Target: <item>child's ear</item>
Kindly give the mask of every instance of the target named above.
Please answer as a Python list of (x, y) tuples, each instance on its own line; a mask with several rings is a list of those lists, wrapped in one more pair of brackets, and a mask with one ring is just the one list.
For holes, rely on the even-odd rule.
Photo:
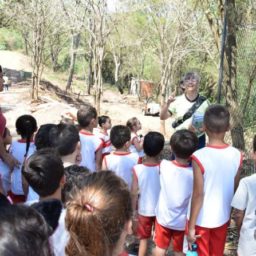
[(97, 128), (98, 120), (97, 118), (93, 118), (91, 121), (91, 123), (93, 127), (93, 128)]
[(63, 188), (66, 182), (66, 178), (65, 175), (63, 175), (60, 181), (60, 187)]

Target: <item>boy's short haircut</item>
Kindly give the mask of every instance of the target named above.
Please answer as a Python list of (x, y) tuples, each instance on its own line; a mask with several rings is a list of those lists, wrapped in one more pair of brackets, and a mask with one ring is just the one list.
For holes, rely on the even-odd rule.
[(150, 157), (154, 157), (158, 155), (162, 150), (164, 147), (165, 140), (163, 135), (161, 133), (157, 132), (150, 132), (146, 134), (144, 138), (143, 147), (145, 154)]
[(213, 104), (215, 105), (210, 105), (206, 110), (205, 114), (204, 115), (204, 124), (207, 130), (214, 133), (222, 133), (227, 131), (229, 127), (230, 121), (230, 114), (228, 110), (225, 106), (218, 104)]
[(123, 147), (125, 144), (127, 142), (131, 140), (131, 133), (130, 129), (126, 126), (122, 125), (115, 125), (111, 130), (110, 135), (110, 139), (113, 146), (118, 149)]
[(76, 189), (81, 189), (82, 187), (83, 182), (85, 178), (90, 172), (91, 171), (87, 168), (82, 166), (74, 165), (72, 165), (65, 168), (64, 169), (65, 177), (66, 181), (64, 186), (62, 190), (62, 200), (63, 202), (67, 202), (71, 197), (72, 191)]
[(176, 157), (183, 159), (188, 159), (198, 147), (198, 139), (195, 133), (185, 129), (181, 130), (179, 130), (175, 132), (172, 136), (170, 140), (170, 144), (173, 152)]
[(88, 104), (89, 105), (85, 105), (81, 106), (77, 113), (77, 120), (79, 124), (82, 128), (87, 127), (90, 123), (92, 119), (96, 119), (97, 117), (97, 113), (96, 108)]
[(25, 178), (34, 191), (41, 197), (49, 196), (53, 194), (59, 188), (61, 179), (64, 175), (64, 169), (62, 161), (58, 153), (53, 149), (49, 148), (45, 148), (37, 151), (32, 155), (28, 159), (25, 164), (25, 168), (23, 170), (23, 174)]
[(253, 152), (256, 152), (256, 136), (255, 134), (253, 141)]
[(61, 157), (64, 156), (72, 154), (75, 150), (80, 139), (78, 130), (75, 125), (70, 124), (66, 124), (60, 123), (62, 124), (57, 125), (57, 129), (51, 130), (50, 135), (51, 140), (52, 142), (52, 146), (57, 150)]
[(55, 124), (43, 124), (45, 125), (41, 125), (37, 132), (35, 136), (35, 145), (37, 150), (39, 150), (43, 148), (48, 148), (52, 147), (52, 142), (50, 138), (50, 136), (51, 132), (55, 132), (56, 129), (57, 131), (57, 125)]

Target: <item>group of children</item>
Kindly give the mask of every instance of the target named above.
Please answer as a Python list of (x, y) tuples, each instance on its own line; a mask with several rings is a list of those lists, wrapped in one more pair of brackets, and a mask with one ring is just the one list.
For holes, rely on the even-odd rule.
[[(231, 205), (237, 209), (239, 227), (242, 226), (238, 252), (240, 256), (256, 255), (255, 241), (255, 225), (250, 227), (250, 217), (255, 219), (255, 198), (253, 194), (255, 183), (255, 177), (244, 178), (232, 202), (234, 193), (238, 185), (242, 162), (242, 155), (240, 151), (225, 143), (225, 134), (229, 129), (230, 115), (227, 109), (220, 105), (210, 105), (204, 115), (204, 130), (208, 136), (208, 145), (198, 151), (198, 138), (194, 133), (188, 130), (180, 130), (175, 132), (170, 139), (170, 146), (175, 159), (171, 161), (162, 159), (161, 154), (166, 141), (160, 132), (149, 132), (142, 138), (138, 135), (141, 125), (137, 118), (132, 118), (128, 120), (126, 125), (117, 125), (112, 128), (111, 119), (107, 116), (98, 117), (96, 109), (90, 105), (84, 105), (78, 110), (76, 120), (79, 125), (65, 124), (47, 124), (40, 127), (37, 132), (37, 122), (31, 115), (23, 115), (16, 120), (16, 129), (21, 138), (10, 145), (10, 152), (22, 164), (11, 172), (2, 161), (0, 166), (1, 178), (4, 191), (13, 203), (27, 202), (28, 204), (47, 199), (57, 199), (68, 205), (72, 198), (71, 191), (75, 188), (83, 191), (88, 181), (84, 182), (84, 177), (90, 173), (108, 170), (112, 171), (126, 183), (131, 193), (133, 217), (133, 228), (140, 241), (138, 256), (147, 255), (148, 247), (148, 242), (154, 230), (154, 241), (156, 245), (153, 254), (157, 256), (164, 256), (171, 244), (175, 255), (182, 255), (193, 243), (197, 244), (199, 256), (218, 256), (223, 255), (225, 241), (231, 213)], [(68, 216), (72, 216), (81, 202), (71, 203), (67, 213), (64, 207), (61, 212), (58, 227), (50, 239), (55, 255), (65, 255), (65, 247), (68, 243), (66, 251), (70, 255), (77, 251), (72, 240), (79, 235), (76, 227), (67, 222)], [(95, 209), (88, 202), (83, 205), (90, 214)], [(90, 231), (93, 238), (98, 226), (91, 225)], [(81, 235), (90, 241), (88, 233), (83, 231), (86, 236)], [(250, 241), (250, 255), (246, 245)], [(253, 145), (256, 152), (256, 138)], [(65, 218), (67, 214), (66, 223), (67, 231), (65, 227)], [(77, 220), (77, 225), (82, 224)], [(242, 224), (243, 218), (246, 224)]]

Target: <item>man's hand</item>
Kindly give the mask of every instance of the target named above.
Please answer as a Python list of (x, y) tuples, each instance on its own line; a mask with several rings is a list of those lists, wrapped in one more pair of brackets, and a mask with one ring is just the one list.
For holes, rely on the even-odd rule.
[(175, 97), (172, 93), (168, 98), (166, 103), (168, 106), (173, 102), (175, 101)]

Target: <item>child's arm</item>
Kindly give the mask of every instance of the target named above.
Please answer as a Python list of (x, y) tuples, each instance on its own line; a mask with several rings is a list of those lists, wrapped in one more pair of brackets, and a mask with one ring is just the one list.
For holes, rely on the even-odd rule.
[(196, 162), (193, 159), (192, 163), (193, 167), (193, 177), (194, 181), (193, 186), (193, 190), (191, 206), (191, 210), (189, 224), (188, 237), (188, 241), (190, 245), (196, 240), (195, 227), (197, 218), (201, 208), (203, 202), (204, 194), (203, 190), (204, 186), (204, 181), (202, 171)]
[(137, 177), (133, 168), (133, 176), (131, 189), (132, 201), (132, 206), (133, 212), (136, 212), (136, 208), (138, 197), (138, 182)]
[(248, 199), (248, 191), (246, 183), (246, 179), (242, 179), (232, 200), (231, 205), (234, 209), (235, 219), (236, 224), (238, 228), (239, 234), (241, 228), (245, 212), (246, 207), (247, 209)]
[(143, 148), (143, 140), (139, 141), (138, 138), (135, 137), (133, 140), (133, 142), (132, 142), (135, 147), (137, 151), (141, 151)]
[(109, 169), (107, 167), (106, 156), (104, 156), (102, 162), (102, 170), (104, 171)]
[(133, 217), (132, 224), (134, 233), (135, 231), (136, 233), (137, 225), (138, 224), (137, 221), (138, 221), (137, 210), (138, 193), (139, 189), (138, 184), (138, 180), (134, 168), (133, 171), (133, 176), (131, 189), (132, 201)]
[(245, 213), (245, 210), (240, 210), (235, 208), (234, 211), (234, 217), (236, 225), (238, 230), (238, 234), (240, 234), (241, 227), (242, 225)]
[(241, 157), (240, 164), (239, 168), (235, 177), (234, 184), (234, 193), (237, 189), (239, 184), (241, 172), (242, 170), (243, 155), (243, 153), (241, 153)]
[(102, 148), (99, 148), (95, 153), (96, 167), (96, 171), (100, 171), (102, 166)]

